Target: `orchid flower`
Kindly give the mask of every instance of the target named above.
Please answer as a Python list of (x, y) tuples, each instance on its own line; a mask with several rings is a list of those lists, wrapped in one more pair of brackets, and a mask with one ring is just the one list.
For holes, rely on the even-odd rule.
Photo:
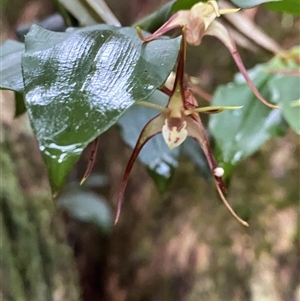
[(265, 105), (273, 109), (278, 109), (278, 106), (270, 103), (261, 95), (250, 78), (238, 52), (234, 41), (225, 26), (214, 19), (224, 14), (237, 12), (240, 9), (219, 9), (216, 1), (209, 1), (205, 3), (201, 2), (196, 4), (189, 10), (181, 10), (174, 14), (170, 19), (151, 35), (146, 38), (142, 35), (141, 29), (137, 27), (138, 34), (143, 41), (148, 42), (158, 37), (175, 28), (179, 28), (186, 27), (186, 41), (190, 44), (195, 46), (200, 45), (202, 38), (206, 35), (215, 36), (228, 48), (239, 70), (244, 77), (246, 82), (256, 97)]
[(142, 148), (146, 143), (150, 139), (157, 134), (161, 133), (166, 143), (170, 149), (177, 147), (185, 140), (188, 135), (197, 141), (203, 150), (214, 178), (215, 183), (219, 194), (226, 207), (237, 220), (244, 225), (248, 225), (246, 222), (239, 218), (230, 206), (224, 196), (225, 186), (222, 177), (224, 170), (218, 166), (213, 156), (205, 130), (198, 113), (217, 113), (227, 109), (238, 109), (242, 107), (220, 107), (222, 106), (197, 107), (197, 102), (187, 84), (186, 78), (184, 75), (185, 53), (186, 49), (185, 34), (185, 28), (183, 28), (182, 34), (183, 36), (178, 60), (175, 80), (173, 88), (169, 93), (169, 100), (167, 106), (163, 107), (152, 103), (144, 102), (139, 102), (139, 104), (158, 109), (161, 113), (149, 121), (142, 130), (128, 163), (122, 181), (118, 196), (116, 217), (114, 222), (117, 223), (120, 215), (123, 197), (132, 167)]

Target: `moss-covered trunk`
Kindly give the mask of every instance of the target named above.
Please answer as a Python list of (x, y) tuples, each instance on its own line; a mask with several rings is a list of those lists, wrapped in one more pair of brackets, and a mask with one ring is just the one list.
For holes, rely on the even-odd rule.
[(2, 123), (1, 128), (0, 161), (1, 171), (0, 176), (1, 230), (0, 248), (1, 258), (0, 266), (1, 272), (1, 301), (75, 301), (80, 300), (77, 282), (77, 274), (73, 259), (72, 251), (65, 242), (64, 227), (61, 217), (57, 215), (46, 181), (45, 173), (37, 147), (32, 136), (10, 125)]

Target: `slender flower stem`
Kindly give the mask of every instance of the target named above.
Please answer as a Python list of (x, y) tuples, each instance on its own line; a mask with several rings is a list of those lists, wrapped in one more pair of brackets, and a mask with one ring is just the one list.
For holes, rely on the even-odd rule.
[(148, 140), (154, 136), (160, 133), (165, 119), (160, 113), (159, 115), (150, 120), (143, 129), (138, 139), (130, 158), (127, 164), (121, 184), (120, 190), (119, 191), (117, 203), (117, 207), (114, 224), (116, 225), (118, 221), (120, 216), (123, 199), (124, 194), (132, 168), (141, 150)]

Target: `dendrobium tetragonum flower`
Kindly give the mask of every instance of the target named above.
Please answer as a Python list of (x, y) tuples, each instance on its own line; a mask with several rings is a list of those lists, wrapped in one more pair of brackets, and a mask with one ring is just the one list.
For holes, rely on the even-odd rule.
[(226, 200), (223, 194), (225, 187), (222, 177), (224, 170), (218, 166), (213, 156), (206, 133), (199, 116), (198, 113), (217, 113), (227, 109), (238, 109), (242, 107), (224, 107), (218, 106), (202, 107), (198, 108), (196, 100), (187, 85), (186, 79), (184, 75), (185, 53), (185, 28), (183, 28), (181, 47), (178, 60), (175, 80), (173, 88), (170, 92), (168, 104), (165, 108), (152, 103), (144, 102), (138, 102), (140, 104), (160, 110), (161, 113), (149, 121), (142, 130), (139, 137), (128, 163), (123, 177), (118, 197), (116, 218), (115, 223), (118, 221), (120, 214), (123, 197), (130, 173), (134, 163), (145, 143), (154, 136), (161, 133), (166, 143), (170, 149), (177, 147), (185, 140), (188, 135), (197, 141), (203, 150), (206, 157), (216, 185), (219, 194), (222, 200), (233, 216), (244, 225), (249, 225), (239, 218), (232, 209)]
[(140, 27), (136, 29), (141, 39), (146, 42), (150, 41), (164, 34), (172, 29), (186, 27), (186, 41), (190, 44), (196, 46), (200, 45), (202, 38), (206, 35), (216, 36), (229, 50), (239, 70), (244, 77), (248, 85), (257, 98), (264, 104), (269, 107), (277, 110), (279, 107), (268, 102), (259, 92), (250, 78), (238, 52), (235, 43), (225, 26), (215, 20), (218, 17), (225, 14), (237, 12), (240, 9), (219, 9), (216, 1), (209, 1), (205, 3), (201, 2), (196, 4), (189, 10), (181, 10), (176, 13), (163, 25), (151, 35), (146, 38), (142, 35)]

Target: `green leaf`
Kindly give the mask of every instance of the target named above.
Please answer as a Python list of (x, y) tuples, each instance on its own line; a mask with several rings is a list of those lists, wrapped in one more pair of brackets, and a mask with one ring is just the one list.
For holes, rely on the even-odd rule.
[[(258, 150), (262, 144), (272, 137), (281, 136), (285, 134), (287, 127), (282, 117), (280, 110), (272, 110), (260, 103), (251, 92), (248, 86), (237, 77), (233, 83), (218, 88), (213, 98), (212, 105), (243, 105), (242, 109), (231, 111), (225, 111), (219, 114), (210, 116), (209, 127), (215, 139), (218, 151), (218, 160), (220, 164), (225, 170), (227, 176), (234, 166)], [(267, 84), (275, 75), (268, 72), (266, 67), (275, 65), (276, 61), (272, 61), (268, 64), (262, 65), (256, 67), (249, 72), (251, 77), (258, 88), (262, 93), (268, 99), (276, 103), (274, 91)]]
[(299, 77), (295, 76), (299, 70), (299, 64), (298, 60), (300, 47), (296, 47), (276, 57), (267, 63), (256, 67), (249, 71), (249, 75), (254, 81), (259, 90), (272, 102), (278, 104), (282, 110), (270, 110), (259, 102), (252, 94), (239, 73), (235, 78), (235, 82), (219, 88), (215, 93), (212, 105), (244, 105), (242, 109), (234, 111), (226, 111), (210, 117), (209, 127), (216, 141), (218, 152), (219, 161), (223, 162), (223, 166), (228, 175), (234, 166), (257, 150), (265, 142), (272, 137), (280, 136), (284, 134), (287, 127), (283, 119), (283, 117), (298, 134), (299, 132), (299, 107), (296, 106), (291, 109), (290, 102), (300, 98)]
[(283, 13), (288, 13), (296, 15), (300, 15), (300, 7), (299, 0), (284, 0), (282, 1), (267, 3), (264, 5), (267, 9), (278, 12)]
[(296, 133), (300, 134), (300, 106), (294, 101), (300, 99), (300, 85), (299, 77), (295, 76), (282, 76), (278, 75), (273, 77), (268, 84), (269, 88), (274, 94), (282, 110), (282, 113), (285, 119)]
[(282, 1), (284, 0), (229, 0), (237, 6), (241, 8), (250, 8), (264, 3), (271, 2), (285, 2), (286, 0)]
[(123, 113), (137, 101), (148, 99), (153, 92), (165, 82), (177, 59), (181, 38), (157, 40), (146, 44), (141, 41), (133, 28), (118, 28), (106, 25), (100, 25), (65, 33), (56, 33), (34, 26), (25, 38), (26, 49), (22, 62), (27, 108), (32, 125), (35, 132), (46, 164), (48, 168), (49, 176), (53, 191), (58, 191), (64, 183), (67, 176), (85, 147), (98, 136), (116, 123)]
[[(139, 159), (148, 169), (150, 175), (153, 179), (159, 191), (162, 192), (167, 188), (170, 179), (175, 169), (178, 165), (178, 160), (180, 149), (176, 148), (171, 151), (168, 147), (160, 134), (158, 134), (147, 142), (139, 155)], [(160, 112), (151, 108), (135, 105), (128, 110), (120, 119), (118, 122), (121, 130), (121, 135), (126, 144), (133, 148), (137, 141), (142, 128), (155, 116), (159, 114)], [(166, 106), (168, 99), (166, 95), (159, 91), (155, 91), (149, 99), (148, 101), (162, 106)]]

